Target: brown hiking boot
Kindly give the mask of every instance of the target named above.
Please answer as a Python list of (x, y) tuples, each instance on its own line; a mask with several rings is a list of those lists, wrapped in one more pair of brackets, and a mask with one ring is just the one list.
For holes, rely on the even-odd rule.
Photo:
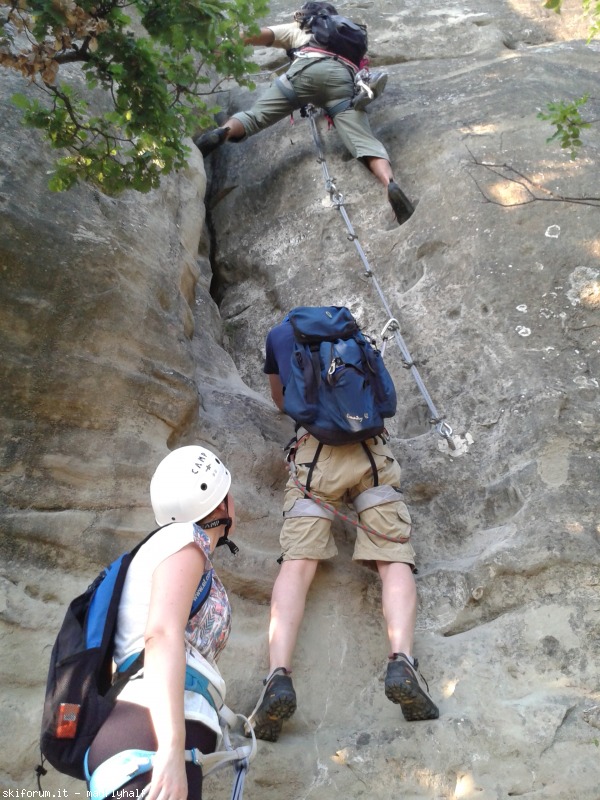
[[(268, 677), (263, 680), (264, 687), (256, 706), (249, 718), (249, 722), (253, 729), (256, 737), (267, 741), (276, 742), (282, 729), (283, 722), (291, 717), (296, 709), (296, 696), (289, 672), (282, 667), (274, 670)], [(246, 735), (250, 735), (248, 731)]]
[(429, 695), (429, 691), (427, 683), (418, 670), (418, 661), (414, 659), (414, 666), (404, 653), (394, 653), (388, 664), (385, 682), (385, 694), (392, 702), (400, 704), (403, 715), (407, 721), (412, 721), (436, 719), (439, 717), (439, 710)]

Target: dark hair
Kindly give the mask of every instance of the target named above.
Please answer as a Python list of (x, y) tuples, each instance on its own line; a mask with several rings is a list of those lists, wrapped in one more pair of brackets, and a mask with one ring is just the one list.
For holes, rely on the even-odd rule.
[(301, 30), (306, 30), (310, 25), (310, 20), (319, 15), (320, 14), (337, 14), (337, 8), (329, 3), (309, 2), (311, 3), (306, 3), (294, 14), (294, 18), (300, 27)]
[(337, 15), (337, 10), (331, 3), (325, 2), (307, 2), (301, 7), (301, 11), (303, 11), (309, 14), (313, 14), (323, 12), (330, 14)]

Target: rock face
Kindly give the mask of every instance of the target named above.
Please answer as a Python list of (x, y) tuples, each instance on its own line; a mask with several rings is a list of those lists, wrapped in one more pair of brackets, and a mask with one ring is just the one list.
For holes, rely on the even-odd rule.
[[(240, 145), (228, 145), (207, 159), (209, 233), (203, 228), (205, 179), (200, 156), (192, 154), (189, 172), (167, 181), (159, 193), (110, 200), (84, 187), (56, 197), (44, 188), (50, 156), (32, 133), (22, 129), (8, 99), (16, 86), (4, 75), (0, 139), (2, 391), (0, 417), (3, 432), (0, 614), (3, 729), (0, 735), (0, 782), (7, 788), (33, 788), (40, 707), (49, 649), (67, 601), (97, 569), (152, 526), (147, 487), (154, 467), (170, 446), (199, 441), (218, 450), (232, 469), (239, 520), (240, 556), (219, 555), (218, 566), (234, 603), (234, 635), (221, 660), (231, 707), (251, 711), (267, 666), (268, 599), (277, 568), (280, 503), (286, 475), (280, 450), (292, 426), (272, 409), (261, 372), (264, 335), (292, 305), (349, 305), (367, 332), (379, 333), (388, 319), (377, 288), (381, 289), (432, 399), (454, 430), (456, 450), (432, 430), (426, 403), (391, 340), (385, 354), (401, 398), (401, 410), (390, 426), (393, 447), (404, 468), (404, 489), (414, 520), (420, 601), (415, 650), (442, 715), (435, 723), (408, 723), (382, 693), (386, 646), (376, 574), (351, 562), (352, 526), (336, 524), (339, 557), (321, 566), (309, 597), (293, 673), (300, 707), (277, 744), (261, 743), (245, 789), (249, 798), (273, 800), (348, 798), (543, 798), (597, 800), (600, 781), (598, 720), (600, 703), (598, 599), (598, 428), (600, 364), (600, 227), (597, 126), (584, 134), (585, 152), (575, 161), (544, 141), (552, 131), (535, 116), (549, 101), (591, 95), (588, 118), (598, 119), (597, 44), (587, 45), (575, 1), (559, 18), (532, 2), (463, 4), (459, 7), (375, 0), (341, 6), (339, 11), (369, 24), (372, 62), (391, 74), (384, 96), (370, 107), (371, 124), (390, 152), (397, 179), (418, 207), (409, 222), (398, 228), (379, 185), (345, 150), (321, 117), (317, 123), (328, 166), (376, 279), (368, 278), (339, 213), (329, 202), (307, 120), (285, 121)], [(251, 96), (234, 89), (221, 99), (228, 112), (249, 106)], [(207, 781), (207, 794), (227, 797), (229, 775)], [(256, 52), (265, 73), (283, 63), (267, 50)], [(82, 788), (55, 775), (45, 779), (51, 788)], [(286, 21), (291, 10), (277, 1), (270, 20)]]

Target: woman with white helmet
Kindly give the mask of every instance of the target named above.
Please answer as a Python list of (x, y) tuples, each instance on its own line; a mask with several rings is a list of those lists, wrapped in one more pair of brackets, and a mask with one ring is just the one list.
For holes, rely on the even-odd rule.
[[(213, 753), (219, 744), (221, 732), (217, 710), (225, 695), (225, 684), (214, 662), (226, 643), (230, 630), (231, 610), (225, 589), (212, 568), (211, 557), (216, 546), (226, 543), (234, 553), (237, 549), (227, 536), (235, 524), (234, 504), (230, 494), (231, 475), (213, 452), (199, 446), (186, 446), (173, 451), (158, 465), (150, 485), (151, 501), (157, 523), (162, 526), (139, 550), (129, 568), (119, 607), (114, 658), (118, 670), (125, 671), (144, 651), (143, 667), (125, 684), (111, 714), (92, 743), (87, 760), (90, 789), (94, 797), (136, 795), (148, 786), (147, 800), (199, 800), (202, 795), (202, 768), (185, 760), (185, 752), (197, 748), (203, 753)], [(198, 594), (204, 598), (198, 611)]]

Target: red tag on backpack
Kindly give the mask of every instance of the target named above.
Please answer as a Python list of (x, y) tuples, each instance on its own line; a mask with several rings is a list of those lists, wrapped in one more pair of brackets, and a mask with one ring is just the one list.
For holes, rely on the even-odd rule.
[(55, 736), (61, 739), (75, 739), (80, 709), (80, 704), (62, 703), (58, 709)]

